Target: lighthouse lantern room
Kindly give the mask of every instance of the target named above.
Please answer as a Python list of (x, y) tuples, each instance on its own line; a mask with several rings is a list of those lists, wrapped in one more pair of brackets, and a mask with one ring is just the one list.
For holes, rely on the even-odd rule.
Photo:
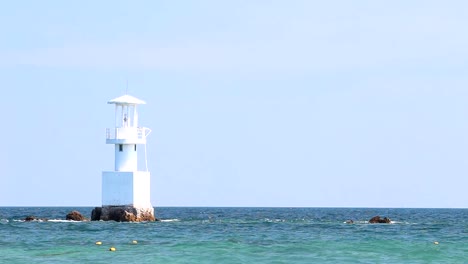
[[(102, 174), (102, 211), (99, 218), (101, 220), (120, 220), (114, 219), (117, 211), (125, 214), (119, 219), (125, 221), (125, 215), (134, 215), (134, 217), (126, 217), (133, 221), (137, 221), (154, 220), (154, 210), (150, 201), (150, 173), (147, 168), (146, 145), (146, 139), (151, 130), (148, 128), (138, 126), (138, 115), (137, 106), (146, 102), (129, 95), (125, 95), (111, 100), (107, 104), (115, 104), (115, 127), (106, 129), (106, 144), (113, 144), (115, 149), (115, 158), (114, 171), (104, 171)], [(138, 156), (137, 145), (143, 146), (144, 152), (145, 167), (143, 171), (138, 169)]]

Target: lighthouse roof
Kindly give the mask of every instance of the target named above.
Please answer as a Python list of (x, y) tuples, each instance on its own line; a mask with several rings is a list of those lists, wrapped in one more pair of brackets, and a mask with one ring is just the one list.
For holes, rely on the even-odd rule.
[(146, 104), (146, 102), (135, 97), (128, 95), (124, 95), (117, 98), (108, 101), (108, 104), (116, 104), (129, 105), (133, 105)]

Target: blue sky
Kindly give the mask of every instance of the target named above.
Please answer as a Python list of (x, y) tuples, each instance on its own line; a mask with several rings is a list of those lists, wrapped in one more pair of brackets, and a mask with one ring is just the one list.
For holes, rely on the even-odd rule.
[(160, 206), (439, 207), (467, 207), (468, 165), (468, 31), (467, 3), (463, 1), (273, 1), (261, 0), (239, 1), (82, 1), (74, 3), (59, 1), (11, 1), (3, 3), (0, 9), (0, 65), (2, 126), (0, 136), (3, 140), (0, 156), (0, 206), (98, 206), (101, 202), (101, 171), (113, 169), (113, 147), (105, 144), (105, 128), (114, 126), (114, 109), (106, 102), (125, 93), (127, 80), (129, 93), (148, 102), (140, 110), (140, 123), (154, 130), (148, 140), (148, 163), (152, 176), (152, 205)]

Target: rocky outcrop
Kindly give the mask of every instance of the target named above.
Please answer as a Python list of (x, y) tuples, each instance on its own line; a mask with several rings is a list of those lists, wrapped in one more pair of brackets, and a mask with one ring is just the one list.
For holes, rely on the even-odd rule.
[(101, 207), (96, 207), (92, 210), (91, 217), (91, 221), (99, 221), (101, 217), (102, 209)]
[(108, 220), (120, 222), (133, 222), (137, 219), (133, 212), (127, 212), (126, 208), (115, 208), (111, 210), (110, 209), (107, 216)]
[(35, 216), (28, 216), (23, 220), (26, 221), (33, 221), (37, 219)]
[(129, 222), (154, 221), (158, 221), (154, 216), (154, 208), (138, 208), (131, 206), (105, 206), (103, 207), (97, 207), (92, 211), (91, 216), (91, 221), (100, 221), (98, 220), (106, 221)]
[(28, 216), (26, 216), (24, 220), (25, 221), (29, 222), (30, 221), (46, 221), (49, 219), (42, 218), (38, 218), (34, 216), (30, 215)]
[(391, 220), (390, 219), (386, 217), (382, 218), (379, 216), (376, 216), (372, 217), (369, 221), (369, 223), (391, 223)]
[(76, 211), (72, 211), (66, 215), (66, 220), (81, 221), (86, 221), (89, 220), (80, 213), (81, 212)]

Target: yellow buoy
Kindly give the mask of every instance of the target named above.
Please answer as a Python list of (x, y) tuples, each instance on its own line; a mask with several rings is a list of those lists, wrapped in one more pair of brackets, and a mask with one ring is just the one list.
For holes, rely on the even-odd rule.
[(137, 240), (133, 240), (132, 242), (133, 244), (137, 244), (139, 242)]
[(98, 245), (102, 245), (102, 242), (100, 241), (98, 241), (94, 244)]
[(109, 247), (109, 251), (116, 251), (116, 248), (115, 247), (111, 247), (110, 249)]
[(436, 241), (435, 240), (434, 244), (437, 245), (440, 243)]

